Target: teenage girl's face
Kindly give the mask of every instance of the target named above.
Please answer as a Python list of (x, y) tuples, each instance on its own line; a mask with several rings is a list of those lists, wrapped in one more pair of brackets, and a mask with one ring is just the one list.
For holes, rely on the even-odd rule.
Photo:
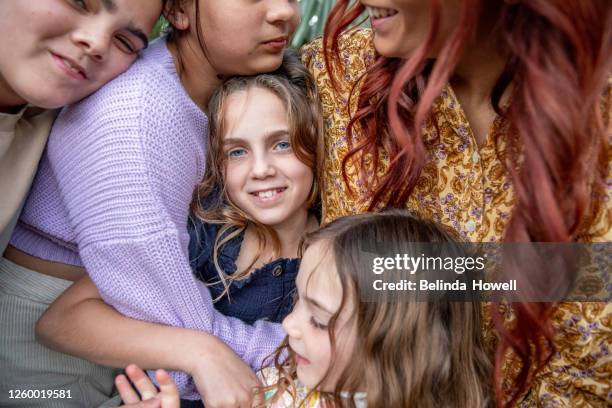
[(55, 108), (77, 101), (92, 93), (129, 67), (142, 49), (146, 47), (148, 35), (161, 12), (161, 0), (1, 0), (0, 5), (0, 97), (0, 109), (27, 103), (46, 108)]
[[(360, 0), (369, 13), (371, 24), (374, 31), (374, 46), (377, 52), (386, 57), (393, 57), (406, 58), (426, 40), (431, 27), (430, 20), (431, 0)], [(441, 23), (438, 34), (438, 38), (433, 47), (432, 54), (428, 57), (435, 57), (443, 41), (447, 38), (458, 23), (459, 18), (460, 0), (442, 0), (440, 13)]]
[(249, 75), (273, 71), (281, 65), (283, 51), (299, 23), (299, 6), (297, 0), (200, 0), (200, 23), (209, 59), (218, 73), (226, 76), (237, 75)]
[(334, 391), (339, 375), (347, 365), (351, 358), (357, 333), (355, 320), (350, 318), (354, 314), (355, 306), (352, 299), (347, 299), (335, 323), (335, 333), (336, 345), (333, 362), (331, 343), (328, 329), (331, 316), (338, 312), (343, 294), (333, 255), (328, 243), (324, 241), (317, 241), (308, 247), (303, 256), (296, 282), (298, 298), (293, 310), (283, 321), (283, 328), (287, 332), (290, 348), (296, 354), (297, 372), (298, 379), (308, 387), (313, 388), (319, 384), (329, 369), (333, 365), (325, 381), (319, 386), (322, 391)]
[(286, 109), (282, 100), (269, 90), (257, 87), (235, 92), (228, 97), (225, 109), (225, 118), (226, 130), (222, 140), (225, 159), (225, 183), (227, 192), (232, 202), (239, 208), (260, 223), (277, 229), (290, 227), (295, 223), (303, 222), (308, 210), (307, 200), (311, 190), (314, 176), (311, 168), (299, 160), (295, 154), (290, 141)]

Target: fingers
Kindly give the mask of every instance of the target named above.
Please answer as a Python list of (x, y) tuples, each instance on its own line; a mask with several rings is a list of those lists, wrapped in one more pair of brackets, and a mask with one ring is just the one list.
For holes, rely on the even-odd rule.
[(119, 392), (123, 402), (126, 404), (136, 404), (140, 402), (140, 398), (130, 383), (125, 375), (121, 374), (115, 378), (115, 384)]
[(126, 373), (134, 385), (136, 389), (140, 394), (142, 401), (147, 400), (152, 398), (156, 396), (158, 392), (156, 388), (144, 371), (134, 364), (131, 364), (126, 367)]
[(166, 408), (161, 405), (161, 400), (157, 397), (145, 401), (141, 401), (137, 403), (124, 405), (120, 406), (120, 408)]
[(160, 393), (161, 403), (163, 408), (180, 408), (180, 395), (176, 386), (172, 379), (165, 370), (161, 369), (156, 371), (156, 378), (159, 384), (160, 388)]

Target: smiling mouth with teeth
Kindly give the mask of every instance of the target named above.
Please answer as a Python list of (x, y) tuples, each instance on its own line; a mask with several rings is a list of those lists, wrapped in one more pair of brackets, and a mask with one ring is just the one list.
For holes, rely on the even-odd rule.
[(371, 7), (366, 7), (370, 17), (372, 20), (384, 18), (393, 16), (393, 15), (397, 14), (397, 11), (392, 9), (381, 8)]
[(268, 190), (264, 190), (250, 193), (253, 196), (266, 199), (267, 198), (271, 198), (281, 193), (286, 190), (286, 186), (282, 188), (272, 189)]

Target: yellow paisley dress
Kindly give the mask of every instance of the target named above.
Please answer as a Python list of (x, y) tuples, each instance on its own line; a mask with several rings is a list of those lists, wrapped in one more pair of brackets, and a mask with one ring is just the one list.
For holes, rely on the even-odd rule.
[[(493, 242), (500, 241), (512, 210), (514, 198), (510, 179), (503, 166), (504, 143), (501, 137), (496, 147), (494, 135), (503, 130), (502, 120), (495, 120), (483, 145), (478, 146), (464, 113), (451, 87), (447, 85), (432, 106), (432, 122), (424, 126), (424, 138), (431, 160), (425, 168), (406, 206), (420, 216), (451, 226), (466, 238), (474, 242)], [(520, 405), (527, 407), (599, 407), (612, 405), (612, 303), (565, 302), (556, 306), (553, 319), (556, 351), (549, 363), (535, 378), (529, 391)], [(321, 38), (304, 46), (301, 51), (302, 60), (314, 76), (319, 89), (325, 122), (325, 148), (322, 197), (324, 222), (328, 222), (338, 217), (367, 211), (367, 201), (357, 194), (350, 194), (341, 175), (342, 160), (348, 151), (346, 130), (349, 119), (349, 110), (355, 111), (356, 97), (349, 102), (349, 93), (353, 85), (360, 86), (359, 79), (376, 58), (371, 30), (357, 29), (345, 33), (340, 40), (341, 58), (348, 68), (342, 79), (345, 91), (335, 92), (324, 64)], [(612, 211), (611, 206), (612, 190), (607, 188), (604, 207), (591, 223), (592, 227), (583, 240), (609, 242), (611, 238)], [(605, 283), (600, 276), (584, 277), (596, 293), (610, 288), (609, 273)], [(358, 170), (349, 162), (347, 173), (353, 191), (360, 192)], [(381, 148), (379, 169), (366, 169), (384, 175), (389, 160)], [(489, 320), (483, 331), (487, 344), (495, 344), (495, 335)], [(504, 367), (512, 372), (518, 363), (510, 357)], [(612, 177), (608, 177), (607, 186), (612, 186)], [(437, 126), (439, 137), (433, 137)]]

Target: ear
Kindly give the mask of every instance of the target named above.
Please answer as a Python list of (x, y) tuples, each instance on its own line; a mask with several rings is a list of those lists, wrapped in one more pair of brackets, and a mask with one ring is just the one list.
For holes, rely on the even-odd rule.
[(167, 2), (163, 12), (164, 16), (168, 21), (172, 27), (179, 31), (187, 30), (190, 26), (190, 18), (189, 7), (191, 7), (193, 2), (199, 0), (177, 0), (175, 1), (169, 1)]

